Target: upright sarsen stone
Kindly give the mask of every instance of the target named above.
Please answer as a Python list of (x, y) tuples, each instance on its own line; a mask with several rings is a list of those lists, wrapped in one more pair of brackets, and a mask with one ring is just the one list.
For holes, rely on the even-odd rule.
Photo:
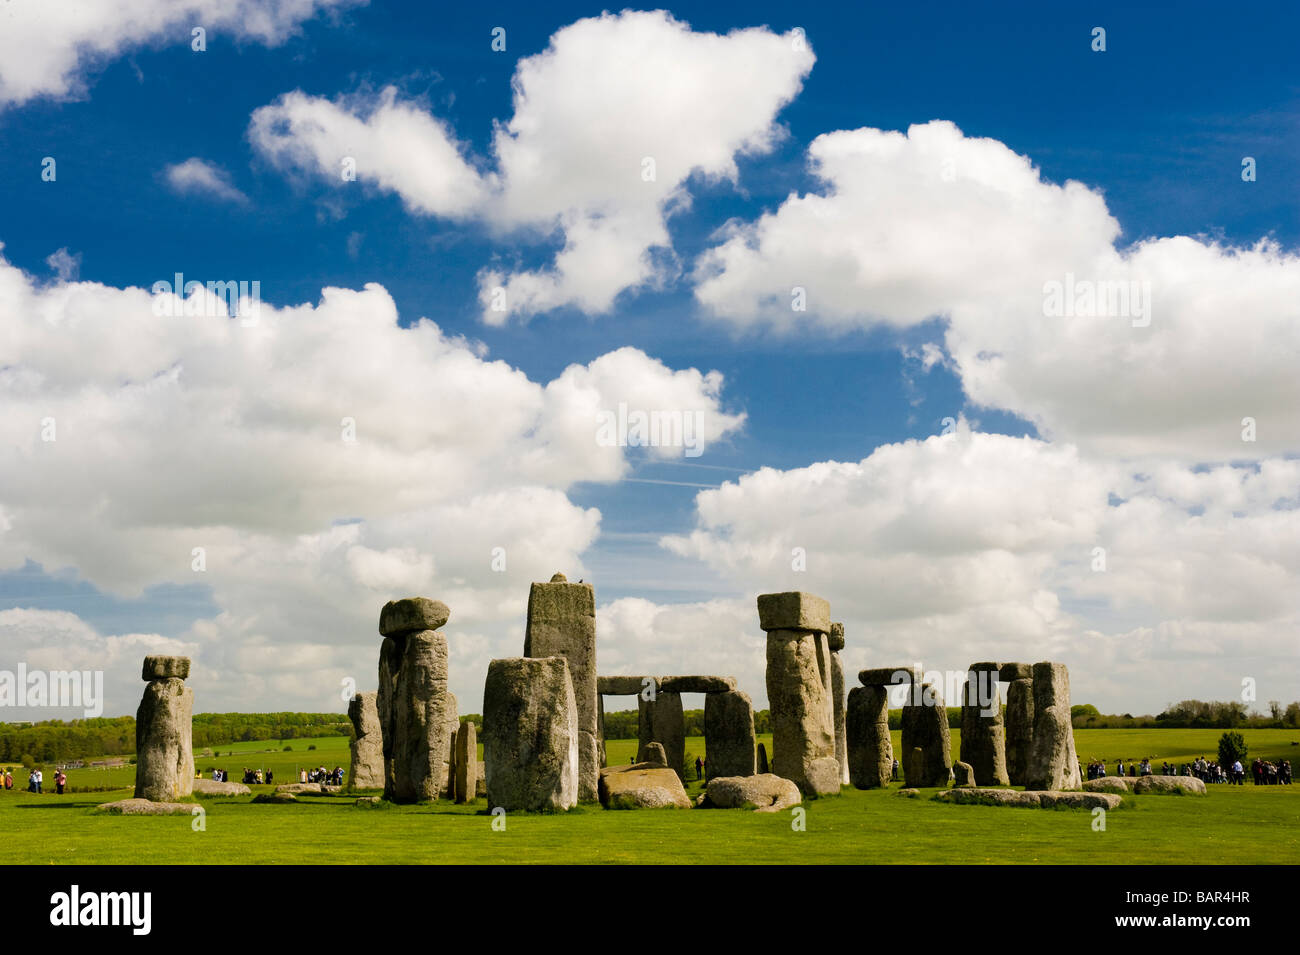
[(397, 637), (385, 637), (381, 644), (378, 666), (378, 689), (376, 693), (376, 712), (379, 720), (381, 744), (384, 763), (384, 799), (392, 800), (394, 796), (393, 749), (396, 736), (396, 726), (394, 718), (394, 694), (405, 638), (404, 634)]
[(578, 802), (578, 779), (579, 737), (576, 702), (566, 660), (562, 655), (543, 658), (511, 658), (490, 661), (485, 683), (483, 721), (484, 767), (489, 808), (503, 808), (508, 811), (553, 811), (569, 809)]
[(158, 802), (170, 802), (192, 793), (194, 770), (192, 743), (192, 722), (193, 692), (180, 676), (160, 676), (156, 674), (188, 674), (190, 665), (188, 657), (146, 657), (142, 675), (148, 680), (136, 717), (136, 763), (135, 798)]
[[(446, 638), (438, 631), (422, 631), (406, 635), (392, 692), (391, 721), (392, 725), (391, 798), (399, 802), (423, 802), (437, 800), (446, 788), (449, 745), (449, 708), (453, 701), (447, 687), (448, 671)], [(389, 738), (385, 733), (385, 749)]]
[(685, 722), (680, 693), (658, 690), (651, 701), (638, 696), (638, 737), (639, 749), (654, 741), (660, 743), (663, 747), (668, 767), (674, 770), (684, 781), (683, 770), (685, 758)]
[(596, 628), (593, 586), (586, 583), (569, 583), (563, 574), (556, 573), (547, 583), (533, 583), (529, 595), (524, 651), (524, 656), (538, 658), (561, 656), (567, 660), (577, 706), (579, 759), (578, 791), (581, 801), (598, 800), (598, 773), (602, 763), (599, 722), (599, 703), (597, 687)]
[(1033, 733), (1034, 715), (1034, 698), (1032, 677), (1021, 677), (1016, 675), (1020, 670), (1008, 670), (1011, 666), (1022, 667), (1032, 675), (1032, 667), (1028, 665), (1003, 665), (1001, 678), (1009, 683), (1005, 716), (1005, 743), (1008, 777), (1011, 785), (1022, 786), (1027, 785), (1029, 752)]
[(1006, 786), (1010, 784), (1006, 765), (1005, 732), (997, 686), (999, 665), (995, 663), (976, 663), (969, 668), (967, 682), (963, 688), (960, 749), (961, 761), (969, 765), (978, 786)]
[(477, 754), (477, 740), (475, 724), (470, 720), (465, 720), (458, 728), (455, 745), (455, 775), (456, 781), (454, 797), (457, 803), (473, 802), (476, 797), (479, 768)]
[(888, 689), (884, 686), (862, 686), (853, 688), (848, 695), (846, 718), (846, 739), (851, 785), (859, 789), (877, 788), (886, 785), (892, 777), (893, 752), (888, 720)]
[(355, 732), (350, 744), (351, 756), (348, 780), (353, 789), (384, 788), (385, 776), (382, 736), (377, 707), (377, 694), (373, 692), (357, 693), (349, 703), (348, 716)]
[(708, 777), (740, 777), (755, 775), (755, 734), (752, 701), (743, 691), (734, 691), (708, 693), (705, 698), (704, 728)]
[(902, 740), (904, 777), (908, 787), (947, 787), (953, 779), (950, 732), (944, 701), (936, 688), (930, 684), (913, 684), (902, 711)]
[(1038, 662), (1033, 669), (1034, 719), (1032, 739), (1030, 743), (1026, 787), (1035, 790), (1079, 790), (1082, 785), (1072, 729), (1068, 670), (1064, 664), (1049, 662)]
[(845, 679), (840, 651), (845, 647), (844, 627), (843, 623), (833, 621), (828, 638), (831, 666), (830, 672), (835, 736), (835, 754), (841, 769), (841, 783), (847, 785), (850, 781), (849, 762), (847, 753)]

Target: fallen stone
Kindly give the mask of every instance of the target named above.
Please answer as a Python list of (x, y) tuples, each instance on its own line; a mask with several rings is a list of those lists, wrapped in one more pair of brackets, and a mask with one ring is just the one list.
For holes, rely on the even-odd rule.
[(780, 630), (791, 631), (809, 631), (828, 632), (831, 626), (829, 604), (824, 598), (804, 592), (785, 592), (758, 595), (757, 602), (761, 629), (768, 632)]
[(709, 780), (699, 805), (710, 808), (751, 808), (759, 812), (777, 812), (799, 804), (802, 800), (799, 789), (792, 781), (773, 774), (760, 774), (746, 777), (718, 777)]
[(615, 810), (622, 809), (691, 808), (690, 801), (677, 774), (668, 768), (654, 767), (642, 768), (629, 766), (608, 768), (601, 771), (598, 784), (599, 798), (603, 808)]
[(1045, 791), (1022, 791), (1003, 789), (974, 788), (945, 790), (934, 795), (934, 800), (965, 805), (986, 805), (1037, 808), (1105, 809), (1109, 811), (1118, 808), (1122, 803), (1122, 797), (1112, 793)]
[(297, 797), (292, 793), (279, 791), (270, 793), (261, 793), (254, 796), (250, 802), (260, 804), (289, 804), (297, 802)]
[(197, 804), (158, 801), (154, 801), (143, 798), (130, 798), (98, 805), (97, 810), (109, 814), (132, 815), (192, 815), (197, 808)]
[(577, 710), (567, 662), (561, 655), (542, 658), (516, 658), (491, 660), (485, 682), (482, 738), (488, 808), (503, 808), (508, 811), (565, 811), (578, 803), (578, 739)]
[(1082, 784), (1085, 791), (1094, 792), (1108, 792), (1126, 794), (1132, 790), (1126, 777), (1108, 776), (1086, 781)]
[(385, 804), (380, 796), (371, 795), (359, 797), (355, 800), (355, 804), (360, 807), (367, 808), (373, 808), (383, 806)]
[(294, 783), (290, 784), (276, 785), (274, 792), (278, 794), (317, 793), (323, 792), (322, 784), (318, 783)]
[(230, 796), (247, 795), (252, 792), (248, 786), (240, 783), (217, 781), (205, 778), (195, 778), (192, 782), (192, 793), (197, 795)]
[(380, 634), (387, 637), (412, 632), (439, 630), (448, 622), (450, 612), (448, 606), (443, 602), (423, 597), (412, 597), (389, 602), (382, 608), (379, 625)]
[(154, 655), (145, 655), (142, 670), (142, 679), (147, 682), (155, 680), (176, 678), (183, 680), (188, 678), (192, 659), (182, 656)]
[(1207, 795), (1208, 791), (1205, 783), (1199, 777), (1154, 775), (1130, 777), (1108, 776), (1086, 781), (1082, 784), (1084, 791), (1146, 794)]

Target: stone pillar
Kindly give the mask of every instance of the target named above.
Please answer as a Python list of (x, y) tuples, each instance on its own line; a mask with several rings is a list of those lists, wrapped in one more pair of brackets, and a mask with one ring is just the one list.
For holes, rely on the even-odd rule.
[(847, 751), (846, 721), (845, 680), (840, 651), (845, 647), (844, 627), (843, 623), (833, 622), (828, 637), (828, 645), (830, 652), (830, 662), (831, 692), (833, 707), (833, 723), (835, 731), (835, 754), (841, 768), (841, 784), (848, 784), (850, 780), (849, 763)]
[(1034, 716), (1034, 703), (1031, 665), (1022, 663), (1008, 663), (1000, 668), (1000, 680), (1008, 684), (1005, 724), (1005, 747), (1008, 778), (1011, 785), (1026, 786), (1030, 743), (1032, 739)]
[(456, 781), (454, 797), (457, 803), (472, 803), (476, 797), (479, 770), (477, 752), (476, 724), (467, 719), (458, 728), (455, 744), (455, 773)]
[(1026, 788), (1036, 790), (1077, 790), (1083, 788), (1073, 736), (1068, 669), (1062, 663), (1040, 662), (1033, 665), (1034, 722), (1026, 775)]
[(456, 753), (456, 741), (460, 726), (457, 697), (448, 690), (445, 716), (446, 730), (439, 742), (446, 741), (446, 749), (440, 753), (444, 782), (439, 795), (454, 802), (457, 770)]
[(948, 787), (953, 779), (950, 734), (945, 704), (939, 690), (932, 685), (914, 682), (909, 690), (907, 701), (902, 710), (902, 731), (903, 767), (906, 784), (910, 787)]
[(756, 774), (765, 775), (769, 773), (769, 764), (766, 747), (763, 743), (756, 744)]
[(448, 621), (449, 609), (441, 602), (419, 597), (389, 602), (382, 610), (379, 629), (385, 640), (381, 649), (376, 707), (380, 717), (386, 766), (385, 797), (400, 802), (434, 802), (446, 789), (448, 774), (449, 734), (451, 729), (448, 718), (456, 704), (447, 687), (448, 659), (446, 639), (438, 629)]
[(578, 801), (579, 735), (576, 704), (566, 659), (560, 656), (541, 658), (511, 658), (490, 661), (485, 683), (483, 721), (484, 768), (489, 809), (502, 808), (508, 811), (559, 811), (573, 807)]
[(846, 718), (846, 739), (851, 785), (859, 789), (877, 788), (886, 785), (892, 778), (893, 750), (888, 721), (888, 688), (883, 685), (854, 687), (848, 694)]
[(598, 800), (598, 772), (602, 763), (599, 743), (596, 644), (596, 625), (594, 609), (594, 589), (590, 583), (569, 583), (563, 574), (557, 573), (546, 583), (533, 583), (530, 591), (523, 656), (539, 658), (561, 656), (567, 659), (578, 709), (579, 751), (579, 771), (578, 788), (580, 801)]
[(704, 716), (705, 742), (708, 778), (739, 776), (751, 776), (755, 774), (755, 734), (752, 702), (748, 695), (738, 690), (706, 693)]
[(963, 689), (960, 752), (961, 761), (970, 765), (974, 775), (977, 786), (1006, 786), (1010, 784), (1006, 765), (1005, 732), (997, 685), (1000, 669), (998, 662), (973, 663), (968, 669), (968, 680)]
[(384, 788), (385, 776), (382, 736), (377, 709), (377, 694), (373, 692), (357, 693), (349, 703), (348, 716), (354, 731), (354, 737), (350, 743), (351, 758), (348, 780), (352, 789)]
[(192, 737), (193, 690), (185, 685), (191, 662), (188, 657), (151, 655), (144, 658), (141, 676), (147, 683), (136, 717), (136, 771), (134, 797), (157, 802), (173, 802), (192, 793), (194, 776)]
[(802, 792), (811, 795), (839, 793), (841, 772), (835, 753), (835, 733), (830, 682), (830, 652), (826, 636), (830, 628), (829, 605), (824, 599), (801, 591), (759, 595), (758, 604), (761, 628), (767, 632), (767, 661), (766, 680), (773, 734), (772, 772), (796, 783)]
[(647, 700), (642, 696), (638, 696), (638, 737), (639, 747), (651, 742), (657, 742), (663, 745), (668, 766), (674, 770), (684, 782), (683, 768), (685, 757), (685, 732), (684, 717), (680, 693), (658, 689), (651, 700)]

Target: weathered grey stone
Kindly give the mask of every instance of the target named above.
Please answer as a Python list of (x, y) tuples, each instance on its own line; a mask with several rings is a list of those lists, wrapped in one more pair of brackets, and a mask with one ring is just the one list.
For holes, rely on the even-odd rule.
[[(1002, 664), (995, 662), (978, 662), (968, 665), (968, 672), (981, 672), (999, 674), (1002, 666)], [(992, 678), (998, 680), (997, 675)]]
[(828, 633), (828, 642), (831, 652), (837, 653), (844, 649), (845, 645), (845, 637), (844, 624), (841, 622), (832, 622), (830, 631)]
[(349, 703), (348, 715), (354, 731), (354, 737), (350, 742), (350, 768), (348, 777), (349, 785), (355, 789), (384, 788), (384, 766), (383, 743), (377, 707), (377, 692), (356, 693)]
[(198, 807), (192, 803), (160, 802), (138, 797), (120, 800), (97, 805), (97, 810), (104, 813), (118, 815), (192, 815)]
[(999, 678), (1001, 682), (1010, 683), (1017, 680), (1032, 679), (1032, 665), (1027, 663), (1004, 663), (999, 669)]
[(457, 697), (449, 691), (447, 695), (447, 704), (445, 710), (446, 731), (444, 737), (446, 741), (446, 750), (440, 754), (444, 772), (443, 783), (440, 795), (450, 801), (455, 801), (457, 764), (455, 744), (460, 725)]
[(668, 766), (682, 778), (685, 755), (685, 723), (680, 694), (660, 690), (651, 701), (638, 696), (638, 741), (640, 747), (652, 742), (662, 743)]
[(142, 678), (147, 682), (160, 679), (169, 679), (174, 678), (183, 680), (189, 677), (191, 662), (190, 657), (159, 655), (145, 655), (142, 670)]
[(581, 801), (597, 800), (598, 773), (601, 763), (598, 727), (598, 701), (594, 589), (590, 583), (569, 583), (561, 574), (547, 583), (533, 583), (530, 590), (523, 656), (540, 658), (560, 656), (567, 660), (577, 706), (579, 759), (578, 794)]
[(867, 687), (912, 684), (919, 682), (923, 678), (919, 668), (908, 666), (886, 667), (861, 670), (858, 675), (860, 684)]
[(1034, 703), (1033, 737), (1030, 743), (1026, 787), (1036, 790), (1078, 790), (1082, 784), (1074, 742), (1070, 710), (1069, 672), (1064, 664), (1048, 662), (1035, 663), (1033, 681)]
[(191, 783), (191, 792), (195, 795), (226, 796), (248, 795), (252, 792), (249, 787), (241, 783), (218, 781), (201, 777), (195, 777)]
[(377, 808), (383, 805), (382, 797), (373, 795), (368, 796), (363, 796), (356, 798), (354, 805), (361, 808)]
[(659, 678), (658, 683), (659, 690), (679, 693), (725, 693), (736, 689), (736, 681), (734, 677), (720, 676), (682, 675), (684, 676), (664, 676)]
[[(449, 744), (449, 715), (455, 701), (448, 689), (447, 643), (444, 635), (437, 631), (428, 630), (408, 634), (403, 642), (400, 663), (393, 683), (391, 713), (392, 730), (391, 797), (394, 802), (424, 802), (437, 800), (446, 788)], [(389, 748), (389, 732), (384, 732), (384, 749)]]
[(952, 765), (949, 727), (944, 702), (937, 689), (928, 683), (918, 686), (919, 693), (909, 693), (902, 711), (902, 740), (904, 777), (908, 787), (947, 787), (952, 779)]
[(1133, 780), (1131, 791), (1135, 794), (1174, 794), (1207, 795), (1206, 784), (1198, 777), (1152, 775), (1140, 776)]
[(389, 602), (382, 608), (379, 625), (379, 633), (386, 637), (411, 632), (440, 630), (448, 622), (450, 611), (446, 604), (442, 602), (423, 597), (412, 597)]
[(455, 750), (456, 755), (455, 764), (456, 775), (455, 798), (456, 803), (470, 803), (476, 798), (479, 770), (477, 754), (477, 740), (475, 724), (469, 719), (460, 724), (457, 732)]
[(194, 770), (192, 743), (192, 721), (193, 691), (179, 678), (153, 679), (146, 685), (136, 717), (136, 772), (134, 797), (162, 803), (173, 802), (192, 793)]
[(324, 789), (321, 783), (292, 783), (290, 784), (282, 784), (276, 786), (274, 792), (277, 794), (287, 794), (291, 795), (301, 793), (322, 793)]
[(636, 764), (645, 765), (660, 768), (669, 768), (669, 766), (663, 745), (657, 742), (648, 742), (640, 746)]
[(815, 631), (827, 633), (831, 625), (828, 601), (821, 597), (803, 592), (785, 592), (758, 595), (757, 601), (761, 629), (768, 632), (779, 630), (786, 631)]
[(842, 785), (850, 783), (850, 777), (847, 752), (846, 721), (845, 678), (840, 654), (832, 648), (831, 659), (831, 684), (835, 741), (835, 755), (840, 767), (840, 781)]
[(953, 763), (953, 786), (956, 788), (974, 788), (976, 784), (973, 767), (970, 764), (963, 761), (958, 761)]
[(886, 785), (892, 777), (893, 752), (888, 720), (888, 689), (883, 686), (858, 686), (849, 691), (846, 712), (846, 739), (851, 785), (859, 789), (877, 788)]
[(292, 793), (275, 791), (271, 793), (259, 793), (252, 798), (251, 802), (259, 804), (293, 804), (298, 802), (296, 795)]
[(599, 695), (638, 695), (649, 686), (657, 686), (657, 678), (650, 676), (616, 676), (600, 676), (597, 680), (597, 690)]
[(1018, 679), (1009, 682), (1005, 715), (1005, 755), (1008, 777), (1011, 785), (1023, 786), (1027, 784), (1030, 744), (1033, 736), (1034, 712), (1033, 679)]
[(735, 690), (727, 692), (715, 692), (705, 695), (704, 729), (708, 776), (750, 776), (755, 774), (755, 733), (752, 702), (749, 696), (742, 691)]
[(384, 763), (384, 799), (391, 800), (394, 796), (393, 751), (396, 729), (393, 709), (397, 676), (400, 667), (405, 635), (399, 637), (386, 637), (381, 643), (378, 666), (378, 689), (376, 693), (376, 711), (380, 725), (380, 739)]
[(635, 766), (623, 767), (612, 767), (601, 770), (598, 785), (600, 802), (604, 808), (614, 810), (624, 809), (669, 808), (691, 809), (691, 803), (677, 774), (668, 768), (658, 767), (646, 768)]
[(777, 812), (799, 804), (802, 800), (799, 788), (792, 781), (775, 774), (759, 774), (745, 777), (716, 777), (708, 781), (705, 794), (700, 798), (699, 806), (706, 808), (751, 808), (759, 812)]
[[(1129, 779), (1125, 777), (1107, 776), (1085, 781), (1082, 785), (1084, 791), (1097, 792), (1113, 792), (1123, 794), (1129, 793), (1131, 788)], [(1136, 782), (1136, 778), (1131, 781)]]
[(777, 775), (793, 781), (803, 793), (821, 795), (839, 792), (840, 768), (836, 758), (832, 706), (827, 679), (823, 677), (822, 658), (829, 654), (823, 631), (776, 629), (768, 632), (766, 680), (773, 735), (772, 771)]
[(488, 807), (516, 811), (565, 811), (578, 802), (578, 741), (577, 708), (566, 658), (559, 656), (540, 658), (510, 658), (490, 661), (485, 683), (482, 740)]
[(974, 773), (974, 782), (980, 786), (1005, 786), (1010, 784), (1006, 763), (1005, 732), (997, 686), (997, 664), (976, 664), (969, 667), (967, 683), (963, 687), (962, 701), (960, 750), (961, 760), (970, 765)]
[(1004, 789), (961, 788), (948, 790), (935, 794), (935, 800), (957, 804), (1002, 806), (1036, 808), (1054, 808), (1058, 807), (1084, 809), (1104, 808), (1109, 811), (1121, 807), (1122, 796), (1111, 793), (1047, 791), (1020, 791)]
[(769, 761), (765, 744), (761, 743), (757, 743), (756, 748), (756, 775), (769, 774)]

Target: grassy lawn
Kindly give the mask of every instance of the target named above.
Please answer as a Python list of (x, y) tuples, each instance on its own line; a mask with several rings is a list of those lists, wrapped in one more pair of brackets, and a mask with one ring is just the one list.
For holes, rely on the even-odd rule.
[[(0, 794), (0, 821), (10, 861), (32, 863), (294, 863), (437, 862), (892, 863), (1293, 863), (1300, 855), (1300, 787), (1211, 786), (1209, 797), (1153, 796), (1129, 797), (1124, 807), (1107, 815), (1105, 832), (1094, 831), (1090, 812), (940, 805), (927, 798), (902, 798), (898, 785), (863, 793), (846, 787), (840, 796), (806, 802), (806, 831), (794, 830), (791, 813), (757, 814), (738, 810), (609, 812), (588, 805), (562, 816), (509, 815), (505, 831), (494, 831), (482, 800), (464, 808), (446, 804), (360, 809), (350, 797), (303, 797), (296, 806), (252, 805), (249, 797), (196, 799), (205, 811), (205, 831), (193, 831), (190, 817), (112, 817), (94, 812), (97, 803), (130, 795), (130, 791), (36, 797), (17, 791)], [(1214, 752), (1218, 730), (1086, 730), (1075, 733), (1081, 757), (1107, 760), (1148, 756), (1176, 761)], [(218, 747), (236, 756), (197, 760), (199, 766), (224, 765), (234, 778), (244, 765), (270, 766), (287, 783), (298, 765), (347, 763), (347, 739), (327, 738), (312, 743), (292, 741), (293, 753), (265, 741)], [(1296, 759), (1289, 730), (1245, 731), (1252, 755)], [(636, 742), (610, 740), (607, 745), (609, 763), (625, 763), (635, 754)], [(129, 771), (76, 771), (93, 780), (120, 772), (129, 786)], [(687, 752), (703, 754), (703, 739), (690, 738)], [(696, 796), (700, 784), (691, 780), (687, 791)]]

